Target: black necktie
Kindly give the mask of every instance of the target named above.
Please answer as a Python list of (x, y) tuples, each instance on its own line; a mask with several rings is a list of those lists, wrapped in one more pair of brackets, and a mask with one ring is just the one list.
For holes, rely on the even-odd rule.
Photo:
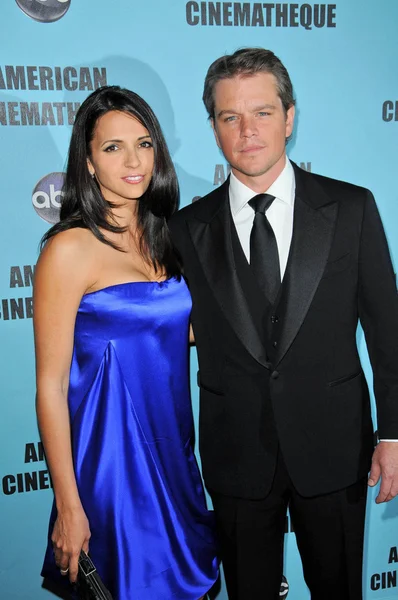
[(250, 199), (249, 204), (255, 212), (254, 220), (250, 238), (250, 264), (261, 287), (268, 299), (273, 303), (275, 302), (281, 282), (279, 258), (276, 239), (272, 228), (265, 214), (265, 213), (276, 198), (269, 194), (260, 194)]

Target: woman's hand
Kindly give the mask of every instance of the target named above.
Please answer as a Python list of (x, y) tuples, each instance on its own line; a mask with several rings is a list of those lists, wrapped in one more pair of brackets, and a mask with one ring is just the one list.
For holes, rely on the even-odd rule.
[(60, 568), (62, 576), (69, 573), (69, 578), (72, 583), (76, 581), (78, 572), (78, 560), (81, 549), (88, 554), (89, 546), (89, 540), (91, 536), (88, 520), (83, 509), (81, 507), (72, 509), (62, 510), (58, 512), (58, 516), (53, 529), (52, 539), (56, 565)]

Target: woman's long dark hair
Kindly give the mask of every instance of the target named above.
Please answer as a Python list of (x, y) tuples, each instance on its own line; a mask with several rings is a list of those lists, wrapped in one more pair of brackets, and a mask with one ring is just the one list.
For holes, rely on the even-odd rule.
[(114, 205), (105, 200), (95, 179), (91, 178), (86, 161), (91, 155), (91, 144), (98, 119), (109, 111), (118, 111), (128, 113), (137, 119), (148, 131), (152, 141), (154, 152), (154, 165), (152, 177), (148, 188), (138, 202), (138, 227), (140, 234), (140, 247), (143, 257), (151, 262), (156, 272), (160, 268), (164, 269), (169, 277), (180, 275), (181, 265), (170, 238), (167, 221), (178, 208), (179, 198), (179, 188), (176, 174), (159, 122), (150, 107), (140, 96), (129, 90), (114, 86), (104, 86), (92, 93), (82, 104), (76, 116), (71, 138), (59, 221), (42, 238), (41, 247), (56, 234), (71, 228), (80, 227), (88, 229), (101, 241), (119, 250), (117, 246), (105, 237), (100, 229), (116, 233), (123, 233), (127, 228), (117, 226), (112, 219), (111, 210)]

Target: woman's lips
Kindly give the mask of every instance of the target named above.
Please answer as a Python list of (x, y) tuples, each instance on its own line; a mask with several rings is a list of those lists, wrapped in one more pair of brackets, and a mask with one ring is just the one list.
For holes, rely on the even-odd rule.
[(130, 184), (136, 184), (141, 183), (144, 179), (144, 175), (130, 175), (132, 176), (127, 176), (122, 178), (123, 181)]

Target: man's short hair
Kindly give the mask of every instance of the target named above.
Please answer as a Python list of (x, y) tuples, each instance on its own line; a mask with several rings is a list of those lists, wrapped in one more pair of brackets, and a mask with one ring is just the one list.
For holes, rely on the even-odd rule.
[(261, 48), (243, 48), (230, 55), (224, 55), (213, 62), (209, 68), (205, 80), (203, 98), (204, 103), (210, 118), (214, 120), (214, 89), (217, 82), (223, 79), (229, 79), (240, 75), (249, 76), (259, 73), (269, 73), (275, 76), (278, 94), (282, 102), (283, 107), (286, 113), (289, 108), (295, 105), (295, 100), (293, 94), (293, 87), (288, 73), (285, 67), (278, 57), (272, 51)]

